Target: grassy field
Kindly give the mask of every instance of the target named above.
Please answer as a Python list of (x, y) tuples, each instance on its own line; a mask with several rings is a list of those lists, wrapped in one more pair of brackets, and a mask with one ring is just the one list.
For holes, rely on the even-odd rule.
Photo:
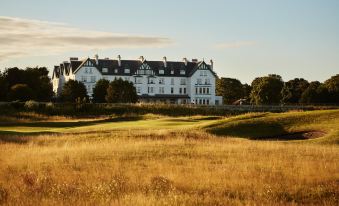
[(191, 117), (168, 117), (152, 115), (117, 117), (102, 117), (82, 119), (75, 119), (64, 117), (50, 117), (23, 112), (19, 117), (2, 117), (0, 124), (0, 204), (9, 205), (176, 205), (339, 205), (339, 199), (339, 125), (339, 110), (292, 112), (276, 114), (268, 113), (253, 113), (226, 118), (197, 116)]

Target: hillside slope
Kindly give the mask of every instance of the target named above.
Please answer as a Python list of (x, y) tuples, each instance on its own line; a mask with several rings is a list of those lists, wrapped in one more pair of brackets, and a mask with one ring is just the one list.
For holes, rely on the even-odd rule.
[(208, 132), (216, 135), (238, 137), (261, 140), (301, 140), (305, 141), (326, 143), (339, 144), (339, 110), (324, 110), (320, 111), (297, 112), (277, 113), (255, 113), (247, 114), (216, 121), (212, 123), (204, 125), (203, 128)]

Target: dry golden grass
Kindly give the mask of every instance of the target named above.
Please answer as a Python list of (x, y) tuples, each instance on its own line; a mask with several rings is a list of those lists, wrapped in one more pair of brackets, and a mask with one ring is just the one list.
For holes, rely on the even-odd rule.
[(0, 144), (0, 204), (9, 205), (197, 205), (338, 205), (339, 185), (339, 149), (337, 145), (300, 144), (269, 141), (256, 141), (234, 138), (220, 138), (199, 130), (172, 129), (134, 130), (127, 129), (97, 133), (71, 134), (55, 134), (35, 136), (27, 136), (21, 144), (7, 142)]

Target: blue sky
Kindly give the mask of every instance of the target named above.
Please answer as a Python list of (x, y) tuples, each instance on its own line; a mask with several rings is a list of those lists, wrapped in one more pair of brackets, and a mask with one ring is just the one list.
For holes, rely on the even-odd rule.
[[(273, 73), (280, 74), (285, 81), (298, 76), (310, 80), (318, 80), (323, 81), (334, 75), (339, 73), (339, 0), (211, 0), (207, 1), (197, 0), (168, 1), (152, 0), (135, 1), (129, 0), (120, 1), (104, 0), (89, 1), (85, 0), (28, 0), (24, 1), (12, 0), (0, 0), (0, 68), (16, 66), (22, 67), (29, 66), (47, 66), (51, 69), (53, 65), (67, 59), (71, 56), (87, 57), (98, 53), (100, 57), (107, 57), (114, 58), (119, 54), (125, 59), (136, 59), (141, 55), (150, 60), (161, 60), (164, 55), (169, 60), (180, 60), (184, 57), (209, 60), (213, 59), (215, 63), (215, 69), (219, 76), (236, 78), (244, 82), (250, 83), (256, 77)], [(90, 37), (91, 44), (86, 44)], [(69, 41), (76, 38), (75, 43)]]

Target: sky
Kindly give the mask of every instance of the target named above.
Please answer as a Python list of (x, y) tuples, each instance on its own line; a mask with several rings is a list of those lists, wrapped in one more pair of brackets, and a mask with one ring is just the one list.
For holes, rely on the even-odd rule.
[(167, 57), (168, 61), (181, 61), (185, 56), (189, 59), (196, 58), (208, 62), (213, 58), (214, 68), (219, 77), (237, 78), (244, 83), (251, 83), (254, 78), (271, 74), (280, 74), (285, 81), (298, 77), (312, 81), (316, 80), (323, 81), (339, 73), (339, 0), (173, 0), (169, 1), (157, 0), (91, 0), (0, 0), (0, 69), (16, 66), (22, 68), (30, 66), (46, 66), (51, 70), (54, 66), (72, 57), (93, 57), (96, 53), (101, 58), (116, 58), (118, 54), (124, 59), (136, 59), (140, 56), (144, 56), (148, 60), (162, 60), (163, 56)]

